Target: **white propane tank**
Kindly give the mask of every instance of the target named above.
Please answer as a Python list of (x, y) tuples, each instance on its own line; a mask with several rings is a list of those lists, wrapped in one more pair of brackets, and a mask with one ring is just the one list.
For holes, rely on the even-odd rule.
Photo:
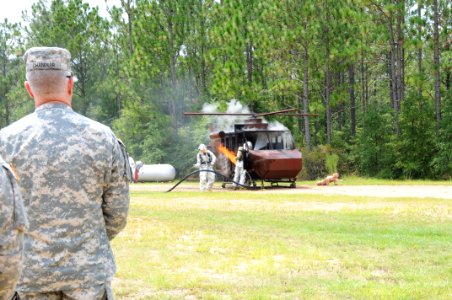
[(155, 181), (160, 182), (171, 181), (175, 179), (176, 175), (176, 170), (172, 165), (168, 164), (145, 164), (139, 169), (138, 174), (138, 181), (141, 182)]

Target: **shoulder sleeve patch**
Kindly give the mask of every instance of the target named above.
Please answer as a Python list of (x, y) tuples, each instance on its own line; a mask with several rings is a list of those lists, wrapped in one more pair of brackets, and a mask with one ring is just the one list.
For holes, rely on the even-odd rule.
[(123, 156), (124, 164), (124, 172), (123, 176), (128, 178), (127, 179), (131, 182), (133, 182), (133, 176), (132, 169), (129, 162), (129, 155), (128, 155), (126, 147), (123, 142), (119, 139), (117, 139), (119, 145), (121, 150), (121, 155)]

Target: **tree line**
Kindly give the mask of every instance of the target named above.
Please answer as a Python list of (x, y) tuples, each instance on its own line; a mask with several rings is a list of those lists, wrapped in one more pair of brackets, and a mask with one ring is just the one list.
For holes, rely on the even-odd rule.
[(132, 156), (147, 163), (171, 163), (182, 174), (187, 173), (193, 163), (197, 144), (208, 142), (207, 118), (183, 118), (183, 111), (199, 111), (205, 103), (217, 103), (224, 108), (231, 99), (236, 99), (257, 113), (296, 107), (300, 113), (319, 114), (319, 117), (274, 117), (292, 131), (298, 148), (303, 151), (305, 166), (304, 177), (321, 177), (333, 167), (343, 173), (390, 178), (452, 178), (452, 164), (451, 33), (451, 2), (444, 0), (141, 0), (121, 0), (120, 6), (110, 8), (108, 18), (101, 17), (97, 8), (81, 0), (39, 0), (23, 13), (23, 22), (12, 23), (6, 19), (0, 22), (0, 128), (34, 110), (23, 86), (25, 75), (22, 54), (31, 46), (57, 46), (66, 48), (72, 53), (72, 68), (77, 79), (73, 106), (76, 111), (113, 127), (114, 131), (126, 144)]

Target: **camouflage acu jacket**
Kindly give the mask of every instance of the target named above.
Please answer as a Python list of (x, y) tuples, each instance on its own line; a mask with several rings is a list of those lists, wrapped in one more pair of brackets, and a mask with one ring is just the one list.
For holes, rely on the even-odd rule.
[(40, 106), (34, 112), (0, 131), (0, 153), (6, 161), (13, 163), (20, 178), (19, 184), (27, 211), (30, 227), (24, 238), (24, 268), (17, 290), (25, 292), (53, 291), (94, 286), (111, 280), (115, 271), (114, 259), (109, 242), (125, 227), (129, 203), (129, 189), (126, 174), (126, 155), (111, 130), (105, 126), (76, 113), (69, 107), (63, 104), (48, 103)]
[(22, 267), (22, 252), (23, 234), (27, 227), (27, 223), (21, 195), (12, 170), (8, 164), (0, 157), (0, 299), (9, 299), (11, 298), (18, 280)]

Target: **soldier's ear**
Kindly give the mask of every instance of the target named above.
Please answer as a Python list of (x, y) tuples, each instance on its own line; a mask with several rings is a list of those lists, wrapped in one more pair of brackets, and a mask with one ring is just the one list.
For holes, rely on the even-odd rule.
[(67, 90), (68, 94), (68, 95), (72, 96), (73, 94), (74, 78), (73, 76), (70, 76), (68, 82)]
[(29, 84), (27, 80), (26, 82), (25, 80), (24, 85), (28, 93), (32, 99), (34, 99), (34, 95), (31, 88), (30, 84)]

